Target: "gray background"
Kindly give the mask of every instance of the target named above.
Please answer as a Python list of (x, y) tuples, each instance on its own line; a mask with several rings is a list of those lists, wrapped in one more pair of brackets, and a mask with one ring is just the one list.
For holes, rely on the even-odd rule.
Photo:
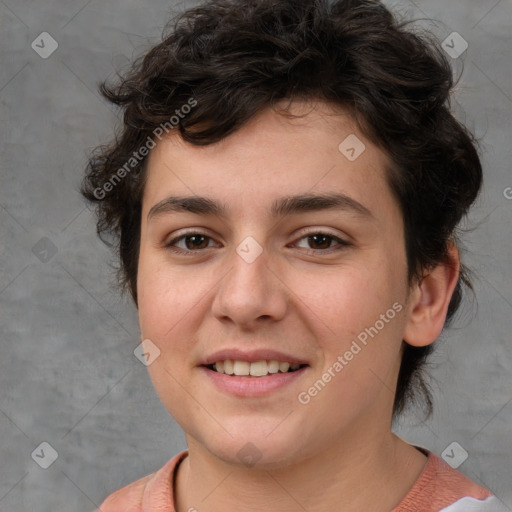
[[(97, 83), (156, 42), (171, 11), (192, 4), (163, 1), (0, 0), (1, 185), (0, 190), (1, 237), (0, 280), (1, 319), (0, 392), (0, 511), (5, 512), (43, 511), (62, 512), (93, 510), (112, 491), (161, 467), (172, 455), (185, 448), (184, 434), (158, 401), (143, 365), (132, 354), (139, 341), (135, 307), (113, 287), (112, 255), (96, 237), (94, 219), (77, 192), (89, 150), (110, 138), (117, 117), (96, 92)], [(468, 457), (458, 470), (491, 489), (512, 511), (512, 399), (510, 334), (512, 326), (511, 246), (512, 200), (505, 198), (507, 187), (512, 187), (511, 162), (512, 67), (511, 50), (512, 2), (508, 0), (404, 1), (387, 3), (409, 16), (437, 19), (431, 27), (441, 40), (456, 30), (469, 44), (468, 50), (452, 63), (464, 73), (455, 96), (457, 114), (481, 140), (486, 183), (484, 191), (466, 226), (477, 228), (466, 235), (466, 262), (474, 269), (478, 304), (468, 301), (454, 328), (447, 332), (432, 360), (436, 406), (434, 417), (425, 423), (414, 411), (398, 425), (398, 434), (439, 454), (455, 440), (467, 451)], [(59, 43), (56, 51), (44, 60), (30, 45), (45, 30)], [(48, 448), (40, 458), (30, 456), (44, 440), (58, 452), (58, 459), (46, 470), (34, 461), (48, 461)]]

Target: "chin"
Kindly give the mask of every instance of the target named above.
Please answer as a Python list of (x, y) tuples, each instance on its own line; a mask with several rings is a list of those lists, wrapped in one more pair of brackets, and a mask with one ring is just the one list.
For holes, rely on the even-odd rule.
[(216, 457), (228, 464), (237, 466), (242, 469), (276, 470), (287, 466), (294, 462), (294, 453), (291, 452), (291, 446), (282, 444), (276, 447), (262, 440), (249, 441), (245, 439), (239, 441), (235, 439), (227, 446), (221, 448), (217, 445), (208, 447), (210, 452)]
[(302, 446), (304, 441), (303, 433), (299, 431), (293, 432), (289, 429), (278, 427), (279, 422), (273, 421), (272, 427), (268, 427), (268, 420), (263, 427), (256, 421), (247, 419), (246, 422), (237, 422), (236, 426), (227, 424), (225, 427), (229, 434), (223, 430), (212, 437), (212, 431), (202, 433), (199, 441), (212, 455), (230, 465), (236, 465), (241, 468), (269, 470), (284, 467), (294, 462), (298, 462), (303, 456)]

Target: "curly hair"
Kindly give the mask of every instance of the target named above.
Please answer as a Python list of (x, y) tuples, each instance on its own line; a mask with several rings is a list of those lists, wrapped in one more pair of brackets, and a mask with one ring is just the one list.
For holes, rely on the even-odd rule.
[[(107, 243), (107, 235), (119, 258), (118, 279), (122, 290), (128, 289), (137, 305), (137, 273), (146, 155), (156, 136), (175, 128), (184, 140), (195, 145), (209, 145), (229, 136), (261, 110), (275, 107), (278, 100), (318, 100), (336, 104), (350, 112), (363, 134), (389, 156), (393, 164), (385, 175), (403, 214), (409, 285), (420, 280), (425, 272), (448, 260), (449, 243), (458, 244), (458, 224), (478, 195), (482, 182), (482, 170), (474, 136), (451, 114), (450, 95), (455, 84), (450, 63), (436, 39), (428, 33), (409, 28), (411, 21), (401, 21), (377, 0), (215, 0), (193, 8), (172, 19), (160, 43), (138, 58), (126, 74), (114, 84), (101, 83), (100, 91), (107, 100), (123, 109), (123, 123), (112, 143), (98, 147), (90, 160), (80, 192), (96, 207), (98, 235)], [(397, 417), (408, 405), (423, 399), (428, 416), (432, 411), (432, 396), (423, 371), (434, 344), (418, 348), (404, 343), (392, 416)], [(445, 325), (449, 324), (460, 305), (464, 288), (472, 289), (468, 268), (461, 263), (459, 279), (449, 305)]]

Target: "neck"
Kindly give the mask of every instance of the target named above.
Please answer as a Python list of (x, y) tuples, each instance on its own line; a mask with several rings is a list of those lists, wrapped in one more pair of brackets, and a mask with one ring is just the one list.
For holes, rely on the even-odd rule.
[(350, 442), (340, 442), (313, 457), (289, 463), (286, 467), (269, 470), (243, 467), (225, 462), (214, 456), (193, 439), (188, 439), (189, 455), (179, 466), (176, 482), (175, 498), (176, 512), (186, 512), (196, 510), (202, 512), (218, 512), (229, 510), (259, 511), (268, 509), (289, 512), (300, 510), (314, 510), (318, 512), (330, 512), (334, 509), (349, 512), (364, 510), (388, 512), (397, 506), (418, 478), (426, 462), (425, 455), (399, 438), (389, 430), (385, 433), (375, 432), (350, 436)]

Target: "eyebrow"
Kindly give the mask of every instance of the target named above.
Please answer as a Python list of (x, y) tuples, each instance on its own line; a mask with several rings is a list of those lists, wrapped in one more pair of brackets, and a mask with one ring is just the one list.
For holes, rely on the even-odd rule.
[[(328, 210), (332, 209), (352, 212), (370, 220), (375, 218), (371, 211), (366, 207), (354, 199), (342, 193), (332, 193), (330, 194), (305, 194), (281, 197), (274, 201), (270, 210), (272, 216), (277, 217), (300, 213)], [(187, 212), (202, 215), (210, 215), (226, 217), (228, 209), (226, 205), (206, 197), (196, 196), (169, 196), (156, 204), (148, 211), (147, 220), (161, 215), (174, 212)]]

